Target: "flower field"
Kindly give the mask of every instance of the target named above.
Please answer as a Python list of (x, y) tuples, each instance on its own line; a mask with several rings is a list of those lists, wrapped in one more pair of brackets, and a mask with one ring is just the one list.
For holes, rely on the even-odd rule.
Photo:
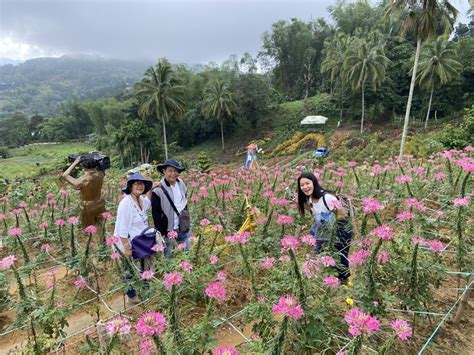
[[(60, 186), (51, 176), (40, 183), (26, 182), (9, 186), (0, 204), (1, 255), (0, 290), (1, 331), (0, 352), (21, 351), (37, 354), (52, 352), (72, 353), (265, 354), (331, 354), (436, 352), (439, 333), (448, 321), (460, 322), (465, 297), (473, 280), (473, 147), (460, 151), (445, 151), (424, 160), (411, 157), (370, 163), (306, 161), (269, 166), (250, 172), (235, 168), (218, 168), (205, 175), (191, 170), (182, 177), (188, 185), (194, 245), (189, 252), (177, 244), (173, 259), (165, 259), (159, 249), (154, 260), (154, 271), (139, 272), (137, 267), (113, 248), (117, 238), (111, 235), (120, 194), (119, 182), (122, 177), (113, 172), (108, 173), (103, 193), (108, 205), (103, 224), (82, 229), (78, 223), (79, 193)], [(320, 254), (314, 253), (315, 241), (309, 234), (312, 218), (299, 216), (290, 190), (296, 191), (296, 178), (304, 170), (314, 171), (323, 187), (348, 197), (356, 208), (353, 219), (354, 235), (349, 255), (351, 278), (342, 286), (336, 276), (339, 257), (333, 252), (334, 240), (330, 240), (328, 250)], [(131, 282), (139, 292), (141, 303), (130, 307), (125, 305), (124, 293)], [(123, 267), (134, 275), (131, 281), (122, 279)], [(227, 329), (233, 329), (237, 337), (228, 337)]]

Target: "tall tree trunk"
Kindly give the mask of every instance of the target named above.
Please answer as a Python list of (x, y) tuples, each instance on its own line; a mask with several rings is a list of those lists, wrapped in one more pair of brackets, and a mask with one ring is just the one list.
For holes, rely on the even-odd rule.
[(165, 155), (165, 159), (168, 159), (168, 152), (167, 141), (166, 128), (165, 119), (166, 118), (162, 117), (163, 135), (164, 143)]
[(434, 84), (432, 81), (432, 84), (430, 96), (429, 102), (428, 109), (425, 122), (425, 129), (427, 129), (428, 122), (430, 114), (431, 107), (433, 94), (434, 88)]
[(221, 127), (221, 133), (222, 147), (222, 151), (224, 151), (225, 150), (224, 141), (223, 123), (223, 119), (222, 117), (220, 121)]
[(401, 142), (400, 149), (399, 157), (402, 158), (404, 151), (404, 146), (406, 142), (409, 121), (412, 101), (415, 84), (417, 70), (420, 51), (421, 45), (421, 39), (417, 39), (417, 44), (413, 69), (411, 82), (408, 100), (407, 104), (405, 117), (402, 136)]
[(365, 90), (364, 92), (365, 86), (365, 82), (362, 86), (362, 111), (361, 124), (361, 128), (360, 133), (363, 133), (364, 125), (365, 106), (365, 96), (364, 98)]

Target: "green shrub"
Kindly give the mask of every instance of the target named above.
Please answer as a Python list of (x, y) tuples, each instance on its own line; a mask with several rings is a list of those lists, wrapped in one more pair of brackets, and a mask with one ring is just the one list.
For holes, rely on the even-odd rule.
[(0, 159), (6, 159), (10, 157), (11, 155), (9, 149), (6, 147), (0, 147)]
[(445, 133), (441, 136), (440, 141), (446, 148), (461, 149), (465, 147), (470, 145), (474, 145), (474, 105), (470, 108), (465, 110), (463, 121), (459, 126), (454, 126), (450, 124), (445, 131)]

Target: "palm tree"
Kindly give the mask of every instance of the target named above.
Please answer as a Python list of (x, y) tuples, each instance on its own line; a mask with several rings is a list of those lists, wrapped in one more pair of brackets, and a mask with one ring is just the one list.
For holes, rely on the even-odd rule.
[(220, 123), (221, 128), (222, 150), (224, 150), (224, 140), (223, 125), (225, 117), (231, 117), (236, 110), (237, 106), (233, 99), (233, 96), (228, 87), (227, 83), (218, 79), (216, 79), (208, 83), (204, 91), (203, 108), (204, 115), (209, 118), (216, 118)]
[(400, 32), (403, 37), (408, 30), (412, 29), (417, 41), (408, 100), (406, 110), (399, 156), (402, 157), (407, 136), (408, 126), (414, 89), (421, 46), (422, 42), (434, 36), (438, 27), (438, 19), (445, 27), (445, 31), (448, 32), (452, 30), (452, 25), (458, 13), (457, 9), (447, 0), (391, 0), (386, 7), (386, 17), (389, 18), (396, 13), (401, 13), (403, 21)]
[(384, 54), (383, 46), (378, 43), (357, 38), (353, 40), (344, 62), (344, 79), (351, 84), (351, 88), (355, 92), (361, 91), (362, 95), (361, 133), (363, 133), (365, 113), (365, 92), (366, 86), (370, 86), (374, 91), (384, 81), (385, 77), (386, 67), (390, 61)]
[(150, 67), (145, 73), (145, 78), (136, 85), (135, 97), (140, 101), (138, 112), (141, 117), (145, 117), (154, 114), (156, 115), (157, 119), (162, 121), (163, 136), (165, 153), (165, 158), (168, 159), (168, 153), (166, 129), (166, 121), (174, 114), (178, 115), (184, 113), (185, 109), (183, 90), (184, 88), (174, 74), (171, 64), (165, 59), (160, 59), (155, 67)]
[(459, 75), (462, 65), (454, 59), (457, 54), (452, 43), (447, 40), (445, 36), (440, 36), (438, 39), (425, 46), (419, 65), (419, 72), (417, 76), (417, 81), (421, 88), (430, 89), (430, 98), (425, 123), (425, 129), (427, 128), (431, 107), (434, 88), (438, 88), (449, 82), (455, 77)]
[(342, 103), (344, 88), (342, 77), (343, 66), (347, 51), (350, 45), (351, 37), (350, 37), (343, 33), (337, 33), (331, 42), (325, 42), (325, 58), (321, 64), (321, 73), (330, 72), (331, 90), (332, 93), (333, 82), (339, 79), (341, 85), (340, 96), (340, 120), (342, 120), (343, 111), (342, 108)]

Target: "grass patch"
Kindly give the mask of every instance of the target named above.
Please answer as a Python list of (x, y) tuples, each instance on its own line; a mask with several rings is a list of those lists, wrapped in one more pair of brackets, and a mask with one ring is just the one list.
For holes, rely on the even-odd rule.
[(34, 144), (10, 150), (11, 158), (0, 160), (0, 169), (2, 178), (10, 179), (30, 177), (46, 173), (58, 169), (63, 165), (64, 161), (68, 155), (87, 152), (94, 150), (93, 146), (89, 144), (81, 142), (70, 142), (57, 144), (52, 143), (44, 144)]

